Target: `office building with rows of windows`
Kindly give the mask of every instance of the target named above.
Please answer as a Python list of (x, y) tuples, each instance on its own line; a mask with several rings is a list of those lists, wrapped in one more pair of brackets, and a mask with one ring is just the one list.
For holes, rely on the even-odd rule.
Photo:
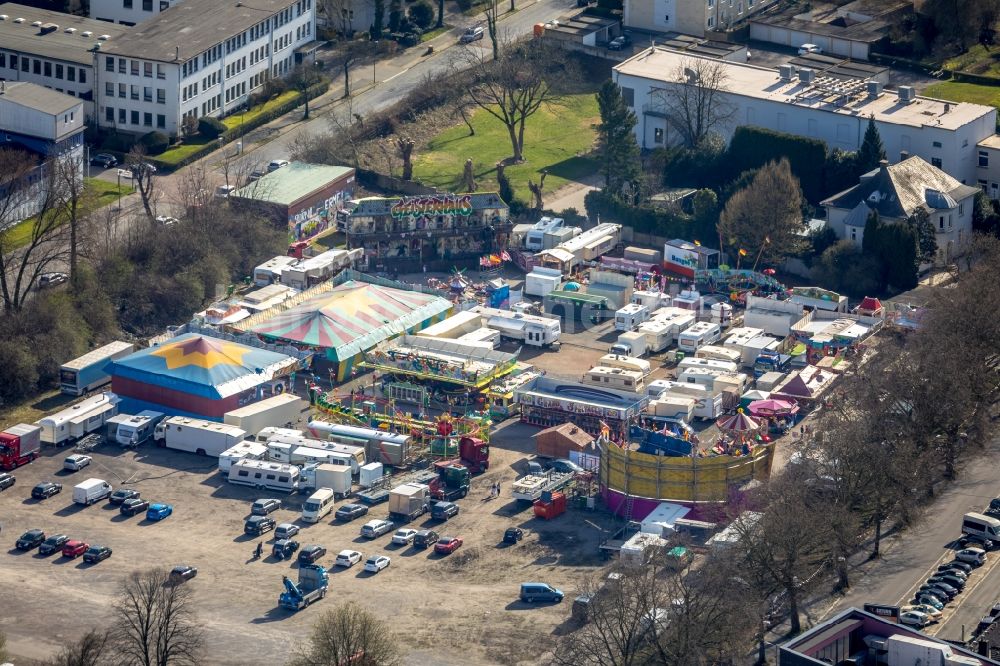
[(284, 76), (294, 68), (300, 48), (315, 41), (315, 8), (312, 0), (223, 0), (199, 0), (178, 3), (128, 31), (122, 38), (110, 42), (97, 53), (94, 87), (98, 106), (96, 120), (100, 127), (137, 134), (158, 130), (175, 136), (181, 133), (183, 118), (222, 117), (244, 106), (250, 94), (262, 86), (268, 78)]
[(132, 26), (151, 18), (180, 1), (181, 0), (90, 0), (89, 7), (89, 16), (98, 20)]
[(0, 80), (34, 83), (83, 100), (84, 115), (93, 118), (93, 88), (94, 84), (93, 51), (98, 43), (103, 47), (119, 39), (130, 28), (67, 14), (10, 3), (0, 4)]

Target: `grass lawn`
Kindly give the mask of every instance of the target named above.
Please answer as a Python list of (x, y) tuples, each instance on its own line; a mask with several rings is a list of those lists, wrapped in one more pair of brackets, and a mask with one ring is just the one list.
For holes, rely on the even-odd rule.
[[(93, 200), (87, 202), (83, 212), (85, 214), (103, 207), (117, 200), (119, 196), (118, 184), (95, 178), (85, 178), (84, 183), (88, 196), (95, 196)], [(5, 232), (5, 240), (9, 249), (13, 250), (21, 247), (30, 242), (33, 231), (34, 218), (30, 218), (12, 227)], [(121, 197), (133, 193), (133, 188), (124, 183), (121, 187)]]
[(1000, 48), (989, 49), (981, 44), (976, 44), (963, 53), (947, 60), (942, 64), (945, 69), (966, 72), (987, 76), (1000, 76)]
[[(591, 92), (568, 96), (557, 105), (545, 106), (527, 120), (525, 132), (525, 163), (509, 166), (506, 171), (516, 195), (525, 202), (531, 199), (527, 184), (529, 179), (538, 182), (541, 170), (548, 170), (544, 191), (549, 192), (596, 171), (596, 162), (580, 155), (589, 152), (595, 139), (599, 113), (595, 97)], [(512, 154), (509, 136), (502, 123), (484, 110), (478, 108), (470, 119), (477, 133), (471, 137), (464, 123), (446, 130), (433, 139), (427, 147), (414, 151), (414, 179), (449, 191), (459, 187), (466, 159), (473, 158), (478, 189), (482, 191), (497, 190), (495, 163)]]
[(1000, 87), (950, 81), (931, 84), (922, 92), (925, 96), (958, 102), (969, 102), (1000, 107)]
[(171, 165), (176, 165), (188, 157), (193, 153), (203, 148), (206, 143), (215, 142), (204, 137), (199, 134), (193, 136), (184, 138), (183, 143), (178, 144), (170, 148), (159, 155), (152, 156), (156, 161)]
[(450, 30), (452, 26), (446, 23), (443, 27), (439, 28), (434, 28), (429, 30), (421, 35), (421, 42), (425, 42), (430, 40)]
[(250, 123), (262, 114), (268, 112), (277, 107), (300, 95), (299, 91), (289, 90), (280, 95), (241, 114), (237, 112), (221, 120), (230, 129), (234, 129), (245, 123)]

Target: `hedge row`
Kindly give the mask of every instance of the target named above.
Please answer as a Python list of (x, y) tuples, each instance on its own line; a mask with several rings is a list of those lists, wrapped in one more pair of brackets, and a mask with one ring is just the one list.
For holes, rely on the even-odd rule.
[(728, 147), (727, 158), (731, 178), (735, 178), (741, 173), (750, 169), (758, 168), (771, 161), (777, 161), (784, 157), (788, 158), (792, 171), (798, 177), (804, 195), (811, 202), (819, 202), (826, 193), (824, 171), (827, 155), (826, 145), (820, 140), (749, 126), (741, 126), (736, 129)]
[(618, 223), (632, 227), (636, 232), (653, 234), (671, 238), (711, 238), (715, 236), (714, 226), (710, 221), (700, 222), (693, 217), (685, 214), (646, 206), (633, 207), (624, 204), (602, 190), (591, 190), (585, 197), (584, 205), (589, 218)]
[[(221, 135), (223, 143), (228, 143), (300, 106), (304, 101), (303, 95), (299, 94), (287, 102), (237, 127), (229, 129)], [(155, 164), (158, 168), (168, 172), (182, 168), (204, 157), (219, 148), (219, 141), (210, 141), (202, 147), (176, 163), (169, 163), (158, 160), (154, 157), (150, 157), (149, 161)], [(327, 92), (330, 84), (329, 80), (324, 80), (307, 89), (306, 95), (311, 100)]]

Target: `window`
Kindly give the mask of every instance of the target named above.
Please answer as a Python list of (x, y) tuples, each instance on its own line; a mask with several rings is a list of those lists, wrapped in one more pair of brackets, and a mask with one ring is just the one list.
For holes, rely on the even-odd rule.
[(126, 109), (120, 108), (118, 111), (118, 120), (119, 124), (124, 124), (127, 122), (126, 113)]
[[(84, 68), (80, 68), (79, 71), (79, 82), (82, 83), (86, 83), (87, 81), (86, 71)], [(68, 80), (72, 80), (72, 76), (71, 78)]]
[(138, 111), (134, 110), (130, 111), (131, 124), (135, 125), (139, 125), (140, 119)]
[(37, 75), (41, 75), (41, 63), (38, 59), (34, 59), (36, 60), (33, 60), (33, 73)]
[(139, 87), (135, 85), (130, 85), (130, 96), (132, 100), (139, 101)]
[(105, 95), (109, 97), (114, 97), (115, 93), (115, 88), (113, 82), (106, 82), (105, 91)]
[(163, 11), (169, 8), (169, 2), (165, 1), (166, 0), (161, 0), (159, 4), (159, 11)]
[(52, 77), (52, 63), (45, 61), (43, 64), (44, 77)]
[(105, 114), (106, 122), (110, 123), (114, 123), (114, 107), (106, 107)]
[(156, 127), (161, 129), (165, 128), (165, 114), (156, 114)]
[(150, 62), (143, 63), (144, 69), (144, 77), (149, 78), (153, 78), (153, 64)]
[(932, 158), (931, 161), (932, 166), (937, 168), (940, 169), (942, 168), (942, 162), (941, 158)]
[(160, 64), (156, 65), (157, 72), (156, 77), (159, 79), (164, 79), (166, 78), (164, 65)]
[(152, 102), (152, 87), (143, 87), (143, 101), (148, 102)]
[(938, 141), (935, 141), (931, 143), (934, 148), (940, 148), (942, 147), (942, 143)]
[(161, 104), (165, 104), (165, 89), (159, 88), (156, 91), (156, 99), (157, 103)]
[(983, 193), (987, 193), (987, 181), (982, 179), (980, 179), (977, 181), (980, 188), (983, 192)]
[(964, 215), (964, 204), (960, 203), (958, 207), (958, 214), (960, 217)]
[[(76, 68), (71, 66), (66, 67), (67, 80), (71, 82), (76, 82), (76, 72), (77, 72)], [(84, 78), (82, 74), (82, 69), (81, 71), (81, 82), (83, 82)]]
[(6, 67), (6, 54), (2, 52), (0, 52), (0, 67)]
[[(60, 80), (64, 78), (64, 74), (63, 73), (64, 69), (62, 64), (56, 64), (55, 69), (55, 77)], [(108, 58), (111, 62), (109, 63), (110, 67), (107, 71), (113, 71), (113, 58)]]
[(991, 198), (995, 199), (997, 198), (998, 190), (998, 183), (994, 182), (991, 182), (990, 186), (991, 192)]
[(635, 103), (634, 100), (634, 89), (625, 87), (620, 88), (623, 100), (627, 106), (633, 107)]
[(11, 53), (10, 58), (10, 68), (15, 70), (17, 69), (18, 61), (18, 56)]
[(944, 228), (944, 220), (945, 220), (944, 216), (939, 216), (939, 230), (943, 230)]
[(152, 10), (152, 0), (142, 0), (142, 10), (144, 11), (151, 12)]
[(664, 132), (663, 128), (654, 128), (654, 143), (661, 144), (664, 142)]
[(126, 9), (132, 9), (133, 7), (133, 0), (123, 0), (123, 8)]
[(118, 72), (123, 74), (127, 73), (127, 60), (121, 57), (118, 61)]
[(140, 71), (139, 62), (135, 60), (130, 60), (130, 74), (133, 76), (140, 76)]
[(988, 151), (978, 151), (978, 166), (984, 168), (989, 166), (989, 155)]
[(118, 96), (123, 99), (127, 97), (128, 93), (127, 92), (127, 84), (119, 83), (118, 86)]
[(152, 127), (153, 113), (144, 113), (143, 124), (148, 127)]
[(714, 17), (709, 16), (707, 22), (707, 27), (710, 28), (714, 27)]
[(857, 242), (857, 228), (855, 227), (851, 227), (850, 230), (850, 240), (853, 242)]

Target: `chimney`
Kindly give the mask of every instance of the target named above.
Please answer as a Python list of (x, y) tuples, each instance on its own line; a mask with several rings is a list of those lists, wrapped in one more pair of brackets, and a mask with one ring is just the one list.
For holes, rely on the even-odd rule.
[(988, 657), (990, 656), (990, 645), (988, 640), (979, 640), (977, 647), (977, 654), (981, 656)]
[(943, 114), (946, 114), (950, 112), (951, 108), (951, 104), (946, 102), (944, 105), (944, 109)]
[(179, 46), (177, 45), (175, 45), (175, 61), (179, 60)]
[(904, 150), (900, 152), (900, 157), (899, 161), (901, 162), (904, 161), (910, 157), (910, 156), (909, 152)]
[(879, 161), (880, 174), (888, 174), (888, 169), (889, 163), (887, 159), (883, 159)]

